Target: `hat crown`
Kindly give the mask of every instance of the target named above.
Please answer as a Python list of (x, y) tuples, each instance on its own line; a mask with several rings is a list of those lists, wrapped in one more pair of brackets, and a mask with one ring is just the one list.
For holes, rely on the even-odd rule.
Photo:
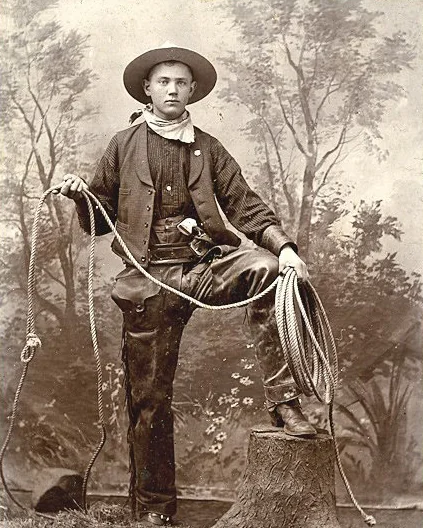
[(177, 48), (181, 47), (169, 41), (167, 41), (158, 47), (160, 48), (159, 49), (173, 48)]

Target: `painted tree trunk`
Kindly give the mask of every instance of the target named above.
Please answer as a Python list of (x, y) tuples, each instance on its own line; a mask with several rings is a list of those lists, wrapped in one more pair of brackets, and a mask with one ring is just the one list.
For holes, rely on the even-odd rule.
[(334, 484), (334, 466), (335, 460), (332, 437), (325, 433), (320, 433), (315, 439), (304, 439), (287, 436), (280, 429), (270, 428), (254, 428), (251, 433), (248, 454), (247, 465), (243, 481), (238, 494), (238, 499), (225, 515), (212, 528), (341, 528), (336, 516)]
[(315, 159), (314, 157), (307, 161), (303, 179), (303, 186), (298, 229), (296, 242), (297, 241), (300, 257), (307, 262), (309, 254), (311, 222), (313, 213), (313, 207), (315, 198), (313, 186), (316, 175)]

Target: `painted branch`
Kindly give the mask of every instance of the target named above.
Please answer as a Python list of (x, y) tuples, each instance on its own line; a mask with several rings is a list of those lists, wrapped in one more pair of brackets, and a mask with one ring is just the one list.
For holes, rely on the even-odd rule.
[(250, 435), (247, 463), (243, 481), (238, 494), (238, 499), (226, 514), (212, 528), (341, 528), (336, 516), (334, 484), (334, 467), (335, 461), (332, 437), (325, 433), (320, 433), (315, 439), (302, 439), (285, 435), (279, 428), (254, 428)]

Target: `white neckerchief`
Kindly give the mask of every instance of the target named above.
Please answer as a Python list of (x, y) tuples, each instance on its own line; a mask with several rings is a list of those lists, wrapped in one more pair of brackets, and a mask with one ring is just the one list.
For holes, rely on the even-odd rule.
[(185, 143), (194, 143), (195, 139), (194, 128), (190, 114), (187, 110), (178, 118), (173, 120), (166, 120), (159, 117), (153, 113), (152, 105), (148, 104), (143, 108), (142, 113), (148, 126), (159, 135), (167, 139), (178, 140)]

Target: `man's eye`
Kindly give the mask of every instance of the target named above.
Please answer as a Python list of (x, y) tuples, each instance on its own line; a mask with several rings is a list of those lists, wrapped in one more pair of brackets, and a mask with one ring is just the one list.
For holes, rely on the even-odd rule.
[(164, 85), (168, 84), (167, 83), (167, 81), (163, 79), (161, 80), (159, 80), (159, 84)]
[(184, 86), (187, 84), (186, 81), (181, 80), (181, 81), (178, 82), (179, 85)]

